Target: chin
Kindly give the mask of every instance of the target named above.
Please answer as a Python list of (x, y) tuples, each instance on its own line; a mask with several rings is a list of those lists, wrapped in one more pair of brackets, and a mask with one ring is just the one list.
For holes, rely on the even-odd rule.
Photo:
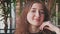
[(36, 26), (41, 26), (38, 24), (33, 24)]
[(39, 26), (43, 23), (36, 23), (35, 26)]

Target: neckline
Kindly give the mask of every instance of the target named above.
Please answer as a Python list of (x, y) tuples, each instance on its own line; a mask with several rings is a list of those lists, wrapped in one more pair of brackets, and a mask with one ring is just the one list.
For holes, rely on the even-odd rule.
[(29, 31), (29, 34), (42, 34), (43, 32), (44, 31), (40, 31), (36, 33), (30, 33)]

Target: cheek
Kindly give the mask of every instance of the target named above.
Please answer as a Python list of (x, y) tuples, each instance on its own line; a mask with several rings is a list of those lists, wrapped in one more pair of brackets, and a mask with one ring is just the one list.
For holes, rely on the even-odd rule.
[(43, 23), (44, 21), (44, 16), (43, 14), (40, 18), (40, 22)]
[(29, 13), (27, 15), (28, 20), (29, 19), (33, 19), (34, 15), (35, 14)]
[(28, 13), (27, 15), (27, 19), (28, 21), (32, 20), (34, 15), (32, 13)]
[(41, 18), (41, 20), (44, 20), (44, 15), (42, 15)]

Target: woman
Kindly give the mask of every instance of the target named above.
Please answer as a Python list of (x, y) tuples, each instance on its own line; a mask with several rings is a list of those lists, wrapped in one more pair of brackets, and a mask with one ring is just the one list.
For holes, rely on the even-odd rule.
[(49, 12), (45, 5), (41, 2), (37, 1), (33, 1), (35, 2), (29, 2), (26, 4), (20, 17), (20, 23), (17, 23), (16, 28), (15, 34), (60, 34), (59, 32), (60, 32), (58, 27), (55, 26), (51, 24), (52, 23), (48, 20), (50, 20), (49, 17)]

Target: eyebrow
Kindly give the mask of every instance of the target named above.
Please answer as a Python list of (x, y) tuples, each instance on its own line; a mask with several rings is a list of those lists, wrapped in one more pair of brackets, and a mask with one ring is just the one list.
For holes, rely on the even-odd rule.
[(35, 9), (37, 8), (33, 8), (31, 9)]
[[(39, 10), (45, 10), (43, 8)], [(33, 8), (31, 9), (35, 9), (37, 8)]]

